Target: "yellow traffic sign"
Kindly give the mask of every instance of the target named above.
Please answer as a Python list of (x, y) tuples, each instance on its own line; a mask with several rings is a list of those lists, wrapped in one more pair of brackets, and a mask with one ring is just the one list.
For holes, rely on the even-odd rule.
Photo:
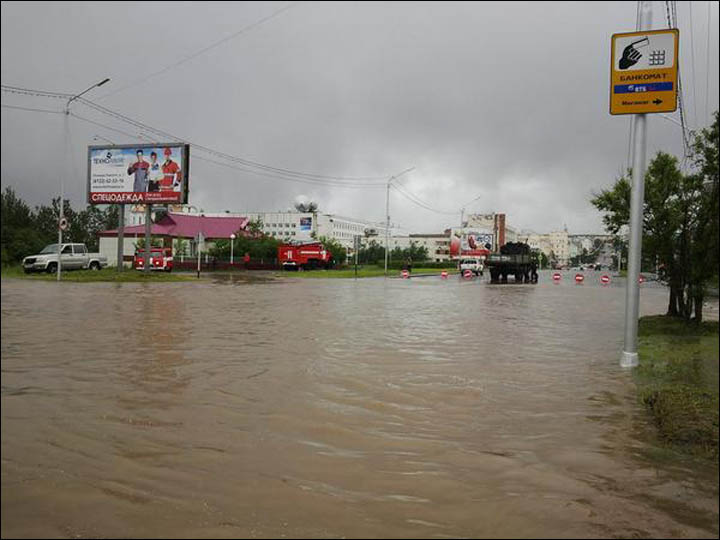
[(612, 34), (611, 50), (610, 115), (674, 112), (677, 108), (678, 78), (678, 57), (679, 31), (674, 29)]

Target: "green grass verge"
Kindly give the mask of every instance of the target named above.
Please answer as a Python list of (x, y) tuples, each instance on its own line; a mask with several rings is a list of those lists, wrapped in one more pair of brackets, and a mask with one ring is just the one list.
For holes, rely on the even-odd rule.
[(718, 321), (705, 322), (700, 325), (687, 324), (682, 320), (665, 316), (642, 317), (639, 327), (639, 350), (640, 364), (634, 371), (634, 377), (637, 384), (641, 401), (646, 405), (657, 427), (660, 440), (667, 445), (683, 452), (714, 459), (718, 458), (718, 385), (719, 377), (718, 364), (719, 350)]
[[(348, 269), (315, 270), (292, 272), (290, 271), (278, 272), (274, 275), (278, 276), (308, 278), (355, 278), (355, 273), (354, 268)], [(384, 276), (384, 267), (370, 266), (358, 267), (357, 278), (376, 277)], [(413, 267), (411, 275), (426, 274), (439, 274), (444, 270), (450, 273), (456, 272), (455, 266), (447, 268), (433, 268)], [(399, 276), (401, 271), (398, 270), (388, 269), (388, 276)]]
[[(146, 276), (144, 272), (128, 269), (120, 273), (117, 272), (115, 266), (97, 271), (87, 270), (62, 271), (61, 281), (72, 282), (174, 282), (193, 280), (198, 281), (194, 274), (182, 274), (159, 272), (152, 272)], [(2, 278), (16, 278), (33, 281), (56, 281), (56, 274), (39, 273), (25, 274), (21, 266), (3, 267), (1, 272)]]

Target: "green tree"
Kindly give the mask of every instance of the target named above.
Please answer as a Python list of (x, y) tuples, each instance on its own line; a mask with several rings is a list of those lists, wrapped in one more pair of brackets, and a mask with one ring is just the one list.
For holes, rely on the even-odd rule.
[[(657, 260), (662, 271), (661, 278), (668, 283), (670, 292), (667, 313), (690, 320), (694, 312), (696, 322), (701, 322), (705, 282), (717, 272), (717, 229), (718, 217), (717, 194), (717, 112), (713, 126), (696, 137), (694, 147), (699, 171), (685, 175), (679, 170), (677, 158), (660, 151), (650, 163), (646, 175), (643, 220), (643, 257), (647, 268)], [(591, 203), (604, 213), (603, 220), (609, 232), (616, 235), (629, 219), (630, 185), (627, 175), (618, 179), (613, 187), (594, 196)]]
[(247, 225), (246, 230), (253, 235), (259, 235), (263, 234), (263, 227), (264, 225), (262, 219), (259, 218), (255, 220), (250, 220)]
[(375, 263), (384, 259), (385, 255), (385, 248), (374, 239), (358, 250), (358, 262), (361, 264)]
[(544, 252), (540, 251), (539, 254), (539, 265), (541, 269), (545, 269), (548, 268), (549, 264), (549, 260), (547, 256)]
[[(30, 255), (40, 250), (46, 243), (47, 238), (42, 235), (35, 227), (36, 216), (32, 209), (18, 196), (12, 188), (8, 187), (0, 195), (0, 260), (3, 265), (15, 264), (25, 256)], [(57, 226), (53, 229), (57, 235)]]
[(322, 246), (332, 254), (332, 261), (338, 265), (342, 265), (346, 263), (347, 259), (347, 252), (346, 248), (335, 239), (322, 236), (318, 239)]
[(719, 258), (719, 210), (720, 194), (718, 190), (718, 144), (719, 136), (718, 125), (719, 111), (715, 111), (713, 124), (696, 135), (693, 144), (693, 161), (697, 171), (693, 186), (696, 190), (699, 201), (697, 213), (697, 225), (693, 231), (692, 246), (690, 250), (691, 268), (690, 282), (694, 296), (695, 321), (702, 322), (702, 306), (707, 282), (718, 276)]

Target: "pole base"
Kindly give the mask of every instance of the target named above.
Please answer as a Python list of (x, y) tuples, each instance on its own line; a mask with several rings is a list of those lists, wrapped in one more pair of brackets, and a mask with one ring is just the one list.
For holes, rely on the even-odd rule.
[(638, 366), (639, 363), (638, 354), (637, 352), (631, 352), (623, 351), (621, 355), (620, 362), (620, 366), (624, 368), (630, 368)]

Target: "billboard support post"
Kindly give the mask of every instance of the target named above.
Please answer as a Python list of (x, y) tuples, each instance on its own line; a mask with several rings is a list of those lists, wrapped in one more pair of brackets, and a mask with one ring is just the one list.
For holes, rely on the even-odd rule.
[(151, 205), (146, 203), (145, 222), (145, 238), (144, 261), (144, 271), (147, 275), (150, 271), (150, 260), (151, 238)]
[(118, 232), (117, 239), (118, 243), (117, 250), (117, 272), (122, 272), (124, 268), (123, 269), (124, 255), (124, 216), (125, 204), (119, 204), (118, 223)]

